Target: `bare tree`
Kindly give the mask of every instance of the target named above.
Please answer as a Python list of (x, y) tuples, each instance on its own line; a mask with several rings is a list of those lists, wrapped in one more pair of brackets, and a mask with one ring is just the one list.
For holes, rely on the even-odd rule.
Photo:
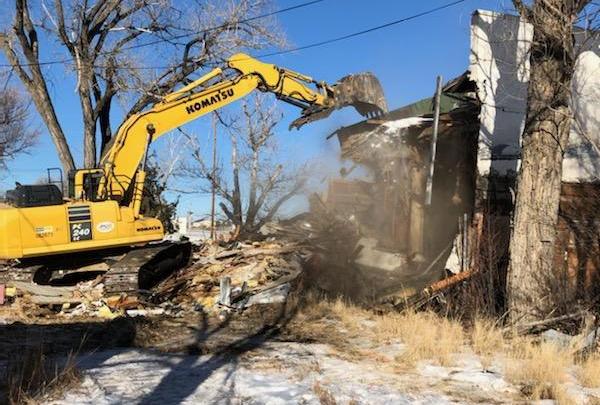
[(181, 166), (181, 175), (189, 179), (200, 178), (205, 180), (198, 191), (209, 193), (213, 185), (221, 200), (219, 204), (224, 214), (236, 227), (236, 234), (243, 238), (254, 238), (264, 224), (272, 220), (279, 211), (283, 204), (302, 191), (306, 180), (304, 169), (296, 170), (275, 162), (273, 158), (276, 150), (274, 129), (280, 118), (275, 106), (265, 107), (267, 96), (260, 93), (243, 101), (240, 116), (225, 125), (231, 141), (230, 172), (218, 166), (213, 173), (213, 168), (208, 164), (199, 147), (192, 148), (192, 159)]
[(38, 131), (30, 127), (30, 120), (29, 107), (27, 102), (16, 90), (8, 88), (0, 90), (0, 166), (4, 166), (8, 160), (15, 158), (19, 154), (25, 152), (34, 144), (38, 136)]
[(510, 247), (510, 257), (507, 286), (508, 304), (511, 316), (517, 322), (526, 322), (542, 318), (552, 309), (552, 298), (539, 286), (552, 278), (554, 251), (560, 199), (563, 155), (567, 146), (572, 119), (572, 113), (570, 108), (571, 84), (577, 58), (572, 27), (589, 1), (585, 0), (535, 0), (532, 5), (526, 5), (520, 0), (512, 0), (523, 19), (533, 26), (533, 39), (530, 52), (530, 75), (528, 91), (528, 107), (522, 141), (522, 154), (520, 170), (517, 181), (517, 191)]
[(272, 19), (246, 20), (269, 9), (270, 0), (233, 0), (229, 1), (197, 0), (176, 1), (162, 0), (41, 0), (38, 7), (32, 7), (27, 0), (14, 0), (15, 12), (13, 25), (0, 34), (0, 47), (30, 94), (35, 105), (51, 135), (64, 169), (68, 171), (75, 169), (74, 159), (54, 108), (58, 98), (49, 93), (49, 76), (40, 57), (40, 48), (46, 46), (46, 42), (56, 41), (67, 54), (65, 65), (76, 79), (76, 91), (80, 99), (83, 127), (84, 167), (95, 167), (98, 158), (97, 143), (104, 149), (112, 137), (111, 118), (115, 97), (130, 95), (124, 107), (126, 113), (131, 114), (142, 110), (185, 81), (200, 69), (221, 61), (229, 55), (241, 49), (256, 49), (268, 45), (281, 45), (281, 37)]

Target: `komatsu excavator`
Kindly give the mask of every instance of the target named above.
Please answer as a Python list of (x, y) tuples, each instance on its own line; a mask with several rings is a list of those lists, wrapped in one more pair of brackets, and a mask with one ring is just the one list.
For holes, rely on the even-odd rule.
[(143, 272), (156, 273), (165, 267), (184, 261), (189, 255), (189, 245), (163, 242), (164, 232), (161, 220), (144, 216), (141, 211), (149, 146), (159, 137), (184, 124), (230, 104), (256, 90), (273, 93), (277, 98), (300, 108), (301, 116), (290, 125), (297, 128), (310, 121), (328, 116), (335, 109), (353, 105), (362, 116), (371, 116), (383, 113), (387, 108), (381, 87), (376, 78), (368, 73), (348, 76), (331, 86), (290, 70), (264, 63), (244, 54), (237, 54), (228, 59), (226, 69), (217, 68), (195, 81), (164, 97), (148, 110), (129, 116), (121, 126), (101, 158), (99, 167), (78, 170), (68, 176), (68, 197), (64, 198), (58, 185), (18, 185), (16, 189), (7, 192), (7, 206), (0, 208), (0, 258), (8, 263), (0, 273), (0, 282), (16, 278), (44, 283), (53, 281), (59, 273), (62, 277), (87, 271), (104, 273), (105, 288), (112, 292), (132, 291), (147, 287)]

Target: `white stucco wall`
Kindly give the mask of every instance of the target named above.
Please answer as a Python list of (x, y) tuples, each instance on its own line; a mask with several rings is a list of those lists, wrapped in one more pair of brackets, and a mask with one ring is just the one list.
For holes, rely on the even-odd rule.
[(588, 44), (591, 49), (583, 51), (578, 57), (577, 66), (573, 80), (573, 93), (572, 108), (574, 115), (574, 120), (569, 141), (569, 147), (563, 161), (563, 181), (575, 182), (600, 180), (600, 131), (600, 42), (597, 37), (592, 43)]
[[(483, 104), (480, 116), (481, 126), (479, 137), (478, 170), (480, 175), (485, 176), (494, 171), (500, 174), (518, 170), (518, 156), (526, 109), (527, 87), (529, 76), (529, 49), (533, 34), (532, 27), (515, 16), (478, 10), (472, 16), (471, 34), (470, 75), (477, 84), (479, 97)], [(600, 128), (598, 115), (600, 111), (600, 41), (598, 34), (593, 41), (580, 35), (578, 39), (581, 49), (573, 82), (573, 108), (575, 118), (563, 167), (563, 181), (575, 182), (600, 180), (600, 154), (596, 145), (600, 145)]]

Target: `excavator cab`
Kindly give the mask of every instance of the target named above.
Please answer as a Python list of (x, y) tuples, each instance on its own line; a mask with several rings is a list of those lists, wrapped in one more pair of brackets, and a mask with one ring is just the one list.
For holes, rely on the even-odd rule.
[(68, 184), (69, 188), (69, 195), (72, 199), (92, 201), (99, 201), (101, 200), (98, 194), (99, 185), (102, 179), (105, 175), (103, 169), (93, 168), (95, 169), (83, 169), (74, 171), (69, 174)]
[[(63, 189), (62, 170), (59, 168), (47, 168), (47, 178), (43, 184), (36, 184), (24, 185), (18, 182), (15, 183), (15, 188), (11, 190), (7, 190), (5, 196), (5, 202), (9, 205), (18, 208), (38, 207), (60, 205), (65, 203), (62, 190)], [(52, 173), (59, 173), (59, 179), (53, 179)]]

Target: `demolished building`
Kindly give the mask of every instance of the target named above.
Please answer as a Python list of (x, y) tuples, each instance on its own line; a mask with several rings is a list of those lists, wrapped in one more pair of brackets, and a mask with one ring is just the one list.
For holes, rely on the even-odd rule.
[[(447, 83), (442, 90), (431, 204), (426, 204), (426, 187), (433, 128), (433, 98), (428, 98), (390, 112), (383, 116), (341, 128), (334, 133), (340, 144), (342, 157), (367, 168), (371, 176), (370, 181), (337, 179), (331, 181), (325, 199), (329, 208), (356, 220), (363, 236), (356, 262), (361, 271), (381, 275), (382, 291), (401, 288), (412, 291), (421, 289), (452, 272), (477, 271), (477, 267), (485, 265), (477, 255), (485, 244), (493, 244), (494, 265), (506, 270), (510, 217), (514, 200), (514, 185), (519, 166), (520, 140), (525, 120), (529, 71), (529, 46), (533, 36), (532, 27), (515, 16), (479, 10), (472, 15), (469, 67), (463, 75)], [(572, 107), (575, 117), (563, 166), (563, 186), (560, 209), (559, 236), (556, 245), (556, 268), (564, 270), (575, 289), (589, 291), (600, 268), (599, 228), (596, 209), (600, 187), (600, 125), (598, 120), (600, 93), (600, 36), (581, 31), (577, 35), (579, 54), (575, 75)]]

